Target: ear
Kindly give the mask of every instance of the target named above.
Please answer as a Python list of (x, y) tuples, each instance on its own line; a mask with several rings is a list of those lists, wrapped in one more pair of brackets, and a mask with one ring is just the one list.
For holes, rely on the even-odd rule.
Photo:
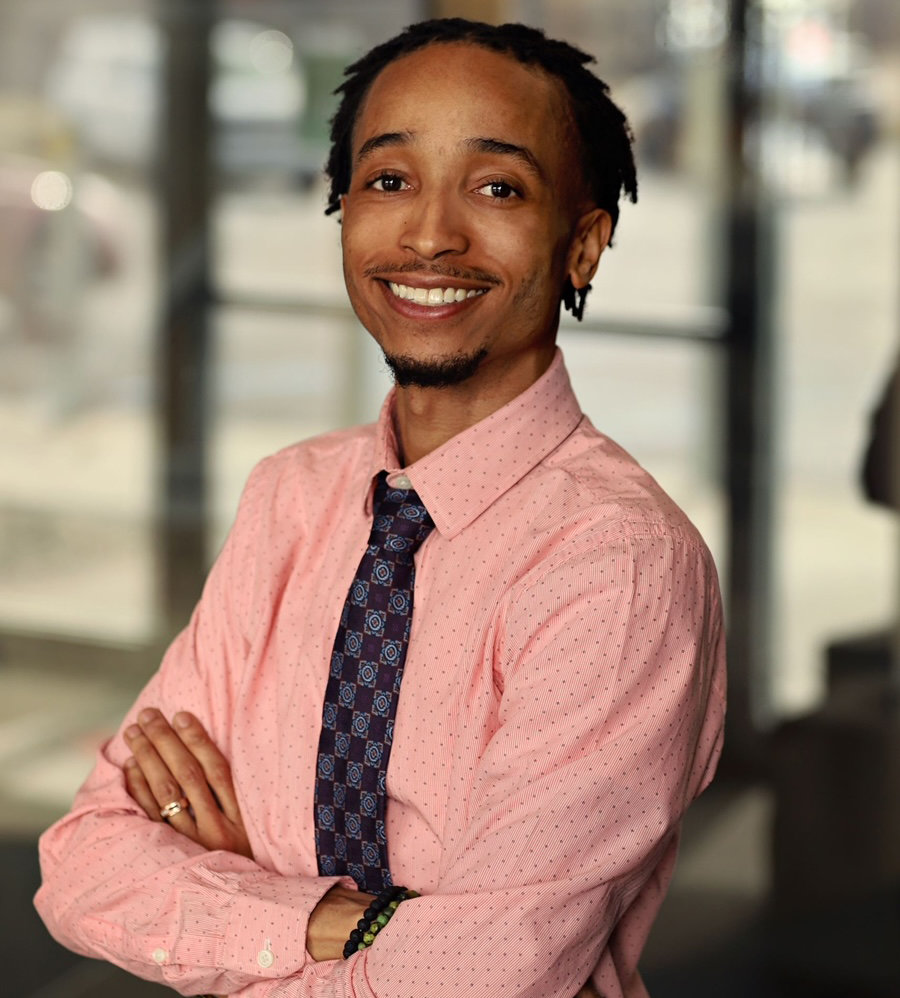
[(612, 219), (608, 212), (599, 208), (594, 208), (580, 217), (577, 223), (574, 237), (570, 246), (567, 264), (567, 274), (576, 290), (587, 286), (595, 273), (602, 253), (609, 243), (612, 233)]

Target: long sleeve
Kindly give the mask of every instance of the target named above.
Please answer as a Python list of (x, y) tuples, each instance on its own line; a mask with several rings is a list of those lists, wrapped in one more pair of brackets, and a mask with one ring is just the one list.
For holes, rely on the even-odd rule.
[(54, 937), (76, 952), (109, 960), (142, 977), (159, 981), (185, 993), (234, 991), (257, 980), (281, 978), (311, 962), (305, 948), (308, 915), (337, 878), (279, 875), (233, 853), (206, 851), (165, 824), (150, 821), (126, 793), (121, 766), (129, 753), (120, 734), (145, 705), (157, 706), (169, 717), (178, 710), (190, 710), (201, 719), (216, 742), (228, 752), (233, 737), (230, 719), (236, 685), (250, 640), (248, 610), (254, 585), (252, 556), (257, 546), (260, 502), (258, 475), (249, 481), (235, 526), (206, 583), (202, 597), (188, 626), (172, 645), (159, 670), (135, 702), (117, 734), (101, 749), (95, 768), (79, 792), (70, 813), (41, 837), (40, 848), (43, 882), (34, 903)]
[[(639, 982), (625, 980), (630, 950), (640, 951), (648, 925), (671, 872), (678, 823), (689, 801), (708, 783), (720, 745), (722, 714), (722, 636), (714, 574), (704, 550), (677, 538), (650, 536), (622, 539), (561, 559), (509, 594), (494, 641), (500, 691), (498, 726), (479, 754), (467, 808), (433, 893), (403, 905), (372, 948), (346, 961), (311, 964), (301, 951), (306, 915), (327, 887), (321, 881), (268, 874), (236, 856), (203, 853), (167, 828), (97, 807), (98, 795), (105, 792), (126, 812), (115, 767), (108, 772), (116, 791), (85, 787), (94, 815), (77, 835), (63, 826), (45, 846), (45, 853), (67, 852), (80, 837), (106, 858), (87, 865), (117, 863), (111, 878), (121, 885), (66, 941), (150, 977), (154, 951), (168, 952), (158, 978), (186, 993), (210, 990), (252, 997), (341, 995), (372, 998), (498, 994), (532, 998), (570, 998), (592, 976), (604, 995), (643, 994)], [(256, 952), (268, 947), (278, 958), (268, 973), (256, 965)], [(86, 816), (76, 809), (69, 823), (85, 825)], [(124, 850), (120, 839), (127, 833), (137, 845)], [(123, 877), (122, 862), (138, 866)]]
[(724, 707), (724, 643), (718, 583), (709, 553), (689, 523), (632, 460), (581, 417), (560, 364), (511, 404), (406, 470), (438, 525), (416, 554), (416, 606), (387, 776), (389, 856), (394, 880), (423, 893), (402, 905), (371, 947), (345, 961), (312, 962), (304, 948), (309, 913), (334, 881), (317, 877), (312, 803), (325, 682), (341, 607), (370, 528), (365, 499), (376, 471), (395, 468), (388, 406), (377, 429), (347, 431), (298, 445), (264, 462), (249, 482), (233, 531), (209, 578), (197, 611), (124, 724), (145, 704), (196, 713), (230, 761), (256, 863), (223, 853), (208, 853), (140, 814), (125, 792), (119, 768), (127, 753), (119, 736), (112, 739), (70, 813), (42, 839), (43, 885), (36, 904), (57, 938), (74, 949), (107, 959), (183, 992), (295, 998), (572, 998), (589, 978), (605, 998), (645, 998), (636, 963), (672, 872), (681, 816), (712, 776), (721, 747)]
[(709, 783), (722, 744), (724, 647), (716, 579), (708, 554), (695, 541), (650, 534), (618, 541), (562, 561), (510, 597), (496, 642), (502, 689), (499, 727), (481, 754), (462, 831), (433, 894), (403, 904), (371, 948), (342, 963), (320, 965), (321, 976), (305, 971), (276, 985), (260, 984), (241, 992), (243, 998), (338, 995), (359, 998), (449, 998), (502, 995), (518, 998), (572, 998), (590, 977), (605, 998), (646, 994), (633, 968), (672, 871), (679, 822), (690, 801)]
[(686, 806), (709, 782), (722, 743), (724, 650), (716, 580), (708, 555), (693, 542), (651, 534), (607, 544), (561, 562), (512, 596), (496, 644), (503, 671), (499, 726), (480, 756), (462, 834), (451, 852), (436, 893), (403, 905), (376, 944), (348, 968), (354, 996), (402, 998), (500, 994), (520, 998), (571, 998), (592, 974), (603, 995), (643, 994), (642, 985), (622, 980), (642, 946), (672, 866), (677, 829)]

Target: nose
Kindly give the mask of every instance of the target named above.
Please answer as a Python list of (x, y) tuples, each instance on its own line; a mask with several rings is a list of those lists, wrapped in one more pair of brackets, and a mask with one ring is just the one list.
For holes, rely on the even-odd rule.
[(469, 240), (463, 211), (451, 192), (436, 189), (430, 192), (420, 192), (412, 204), (409, 215), (405, 218), (401, 241), (402, 248), (411, 251), (423, 260), (435, 260), (446, 255), (456, 255), (464, 253), (469, 248)]

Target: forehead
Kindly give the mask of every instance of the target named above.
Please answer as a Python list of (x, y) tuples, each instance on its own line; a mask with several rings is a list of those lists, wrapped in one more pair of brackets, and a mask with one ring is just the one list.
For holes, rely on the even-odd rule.
[(470, 137), (486, 135), (514, 142), (528, 139), (546, 149), (546, 154), (570, 151), (572, 130), (569, 102), (563, 84), (539, 68), (525, 65), (511, 56), (468, 43), (435, 43), (403, 56), (386, 66), (373, 82), (356, 119), (353, 136), (354, 150), (374, 135), (386, 131), (418, 133), (420, 129), (437, 128), (467, 132)]

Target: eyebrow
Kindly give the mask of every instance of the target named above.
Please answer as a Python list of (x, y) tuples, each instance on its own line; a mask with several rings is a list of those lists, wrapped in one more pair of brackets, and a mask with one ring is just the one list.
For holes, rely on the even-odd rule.
[[(526, 147), (489, 137), (476, 137), (465, 140), (464, 145), (473, 152), (508, 156), (516, 160), (541, 180), (545, 180), (545, 174), (533, 153)], [(414, 133), (407, 131), (402, 132), (389, 132), (374, 136), (363, 143), (354, 159), (357, 166), (378, 149), (392, 146), (407, 145), (415, 139)]]
[(545, 180), (545, 175), (535, 156), (528, 148), (494, 138), (473, 138), (466, 140), (465, 145), (473, 151), (488, 154), (497, 154), (510, 157), (516, 160), (541, 180)]
[(407, 132), (389, 132), (374, 136), (363, 143), (355, 158), (355, 164), (359, 164), (372, 153), (378, 149), (385, 147), (408, 144), (413, 138), (413, 133)]

